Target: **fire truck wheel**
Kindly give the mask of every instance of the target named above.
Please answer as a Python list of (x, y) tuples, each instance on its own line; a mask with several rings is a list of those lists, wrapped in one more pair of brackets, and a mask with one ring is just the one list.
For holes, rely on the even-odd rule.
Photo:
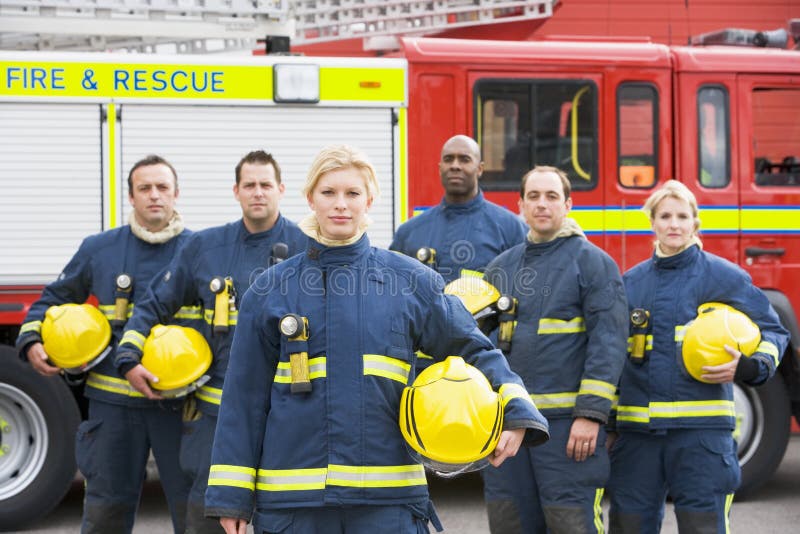
[(60, 377), (44, 377), (37, 374), (30, 366), (19, 359), (15, 350), (6, 346), (0, 346), (0, 531), (16, 530), (35, 519), (41, 518), (57, 506), (68, 490), (76, 474), (74, 454), (74, 435), (80, 420), (80, 414), (71, 392)]
[(770, 478), (781, 462), (787, 447), (790, 431), (791, 413), (789, 399), (782, 378), (777, 375), (763, 385), (756, 388), (734, 383), (734, 396), (737, 422), (736, 433), (738, 444), (739, 461), (742, 469), (742, 483), (736, 493), (737, 499), (752, 493)]

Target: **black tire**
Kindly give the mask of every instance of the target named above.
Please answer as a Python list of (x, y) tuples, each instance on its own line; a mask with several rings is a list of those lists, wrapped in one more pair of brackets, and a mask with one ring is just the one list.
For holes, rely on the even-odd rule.
[(0, 446), (5, 454), (0, 455), (0, 530), (16, 530), (36, 519), (41, 518), (58, 505), (70, 487), (76, 473), (74, 437), (81, 418), (75, 399), (61, 377), (44, 377), (36, 373), (29, 365), (18, 358), (16, 350), (7, 346), (0, 346), (0, 426)]
[(753, 493), (771, 477), (781, 462), (787, 447), (790, 433), (791, 414), (790, 403), (782, 378), (777, 375), (763, 385), (755, 388), (736, 383), (734, 391), (737, 417), (737, 431), (739, 442), (739, 459), (742, 470), (742, 482), (737, 494), (737, 499)]

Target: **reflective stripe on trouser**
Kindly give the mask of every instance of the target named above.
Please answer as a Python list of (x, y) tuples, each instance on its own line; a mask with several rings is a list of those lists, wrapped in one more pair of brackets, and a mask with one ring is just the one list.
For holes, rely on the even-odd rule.
[(602, 510), (600, 504), (603, 489), (609, 473), (609, 462), (605, 447), (605, 429), (601, 426), (595, 453), (584, 462), (576, 462), (566, 456), (566, 445), (572, 424), (571, 418), (549, 420), (551, 440), (539, 446), (520, 449), (516, 456), (505, 460), (499, 468), (488, 467), (482, 471), (490, 528), (493, 534), (535, 533), (548, 531), (553, 534), (578, 534), (603, 532)]
[(665, 500), (668, 492), (673, 501), (681, 532), (714, 533), (727, 533), (732, 495), (741, 480), (735, 444), (729, 429), (673, 429), (659, 434), (624, 432), (620, 434), (611, 451), (611, 475), (608, 486), (610, 501), (610, 533), (659, 533), (663, 518)]
[(122, 406), (89, 399), (89, 418), (81, 424), (76, 435), (76, 461), (86, 481), (82, 533), (131, 533), (151, 448), (157, 463), (161, 484), (166, 495), (175, 533), (183, 533), (185, 529), (186, 502), (189, 490), (189, 482), (179, 467), (179, 453), (181, 433), (181, 413), (179, 405), (165, 408), (156, 403), (146, 408)]
[(429, 534), (428, 522), (432, 523), (437, 530), (441, 532), (441, 525), (430, 501), (423, 503), (384, 506), (372, 505), (356, 505), (344, 507), (327, 507), (272, 510), (257, 510), (253, 518), (254, 532), (258, 534), (287, 534), (292, 533), (325, 534), (372, 534), (385, 532), (395, 534)]
[(186, 521), (186, 534), (212, 534), (224, 532), (218, 520), (205, 517), (205, 509), (204, 500), (209, 474), (212, 447), (217, 418), (201, 412), (198, 419), (190, 421), (184, 421), (180, 455), (181, 467), (192, 483), (188, 499)]

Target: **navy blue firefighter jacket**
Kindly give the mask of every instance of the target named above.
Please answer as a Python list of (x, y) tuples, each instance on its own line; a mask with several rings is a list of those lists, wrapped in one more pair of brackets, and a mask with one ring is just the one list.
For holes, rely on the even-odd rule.
[[(127, 318), (145, 297), (150, 282), (165, 268), (176, 252), (191, 235), (190, 231), (184, 230), (164, 243), (152, 244), (136, 237), (127, 225), (85, 238), (78, 250), (55, 281), (44, 288), (41, 298), (32, 305), (21, 328), (17, 344), (21, 351), (26, 351), (29, 345), (41, 340), (41, 323), (47, 310), (50, 306), (68, 303), (84, 303), (92, 294), (97, 300), (99, 309), (109, 320), (114, 318), (115, 301), (118, 294), (116, 282), (118, 275), (125, 273), (131, 276), (133, 284), (129, 296)], [(86, 379), (85, 396), (111, 403), (133, 406), (146, 406), (154, 403), (132, 387), (114, 365), (114, 350), (90, 371)], [(168, 324), (176, 323), (189, 326), (194, 324), (192, 310), (178, 308), (167, 320)], [(114, 348), (122, 336), (123, 326), (114, 326), (111, 343)]]
[[(260, 525), (259, 510), (348, 505), (427, 504), (428, 496), (424, 467), (410, 457), (398, 425), (401, 392), (414, 381), (416, 350), (422, 350), (440, 360), (457, 354), (482, 371), (504, 400), (505, 412), (504, 429), (526, 428), (526, 443), (533, 444), (547, 440), (547, 423), (530, 400), (521, 383), (457, 298), (443, 294), (443, 279), (418, 261), (370, 246), (367, 236), (350, 245), (329, 248), (311, 240), (308, 250), (272, 268), (255, 281), (243, 299), (224, 386), (206, 501), (206, 516), (249, 518), (255, 513), (254, 524)], [(291, 393), (290, 353), (308, 352), (311, 393)], [(279, 320), (289, 312), (307, 318), (309, 334), (307, 341), (289, 340), (279, 332)]]

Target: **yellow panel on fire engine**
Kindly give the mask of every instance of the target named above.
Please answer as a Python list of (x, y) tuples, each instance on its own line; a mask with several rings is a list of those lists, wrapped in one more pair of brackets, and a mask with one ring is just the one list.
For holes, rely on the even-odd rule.
[(707, 382), (701, 378), (703, 372), (702, 367), (720, 365), (731, 361), (733, 357), (724, 350), (724, 344), (734, 348), (742, 353), (745, 358), (755, 352), (761, 340), (760, 329), (745, 314), (726, 304), (715, 302), (708, 302), (698, 307), (698, 316), (686, 326), (682, 346), (682, 356), (684, 365), (689, 374), (698, 381)]
[(482, 468), (488, 464), (487, 456), (493, 452), (499, 439), (503, 423), (503, 406), (499, 395), (495, 393), (485, 376), (476, 368), (468, 364), (461, 357), (451, 356), (444, 361), (433, 364), (422, 371), (411, 386), (404, 389), (401, 399), (399, 421), (401, 432), (410, 448), (413, 456), (435, 472), (447, 476)]
[(495, 303), (500, 296), (499, 291), (493, 286), (484, 280), (474, 276), (463, 276), (452, 281), (445, 286), (444, 293), (456, 296), (461, 300), (469, 312), (474, 315), (479, 311)]
[(50, 359), (56, 366), (72, 372), (81, 372), (97, 363), (108, 354), (111, 335), (111, 327), (104, 315), (94, 306), (87, 304), (75, 304), (71, 303), (51, 307), (46, 311), (41, 330), (44, 348)]
[(141, 362), (149, 371), (158, 377), (158, 382), (152, 384), (152, 387), (172, 396), (182, 396), (195, 389), (192, 385), (196, 383), (210, 366), (212, 358), (211, 350), (203, 336), (194, 329), (175, 325), (164, 326), (159, 324), (153, 327), (144, 344)]

